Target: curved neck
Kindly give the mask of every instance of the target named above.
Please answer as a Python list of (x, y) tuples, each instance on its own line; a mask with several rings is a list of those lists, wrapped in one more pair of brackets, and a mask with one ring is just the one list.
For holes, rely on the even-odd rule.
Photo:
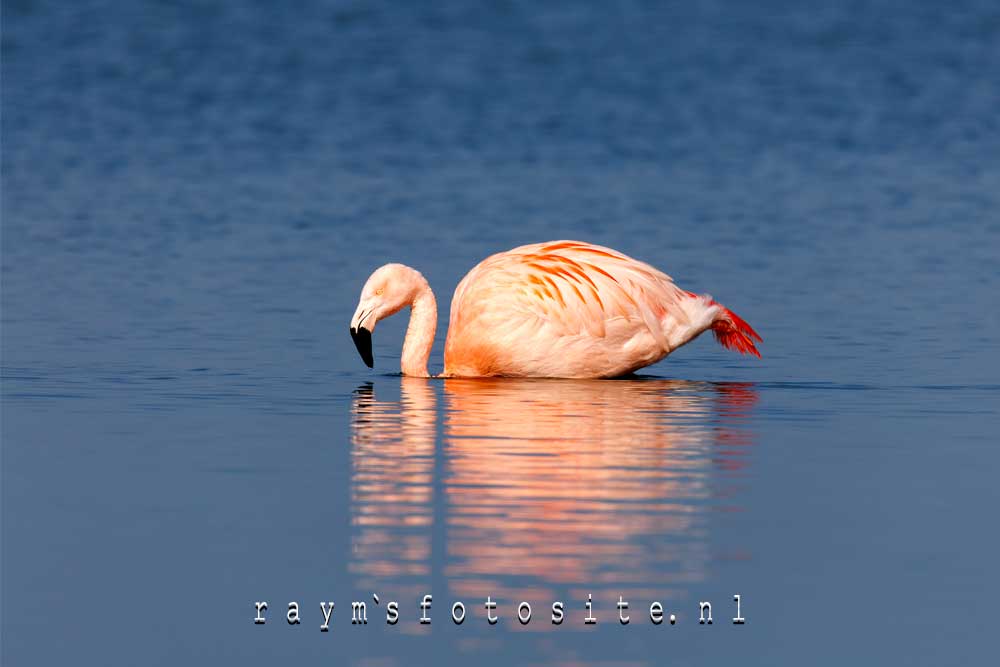
[(411, 303), (411, 314), (403, 346), (401, 358), (401, 371), (405, 376), (428, 377), (427, 365), (435, 337), (437, 322), (437, 309), (436, 300), (428, 283), (421, 277), (421, 285), (416, 292)]

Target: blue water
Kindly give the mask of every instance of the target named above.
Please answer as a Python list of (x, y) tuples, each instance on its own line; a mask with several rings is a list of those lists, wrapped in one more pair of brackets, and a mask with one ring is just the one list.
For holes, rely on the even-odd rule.
[[(753, 3), (433, 3), (132, 3), (3, 1), (2, 24), (2, 664), (88, 664), (345, 664), (976, 664), (994, 657), (1000, 408), (1000, 10), (995, 2)], [(373, 372), (363, 366), (346, 331), (364, 280), (382, 262), (403, 261), (427, 275), (443, 307), (430, 370), (439, 372), (451, 290), (480, 258), (520, 244), (562, 238), (603, 243), (663, 268), (687, 289), (710, 293), (747, 319), (764, 336), (763, 360), (735, 356), (704, 336), (631, 381), (417, 381), (396, 375), (406, 316), (379, 323)], [(676, 626), (648, 622), (653, 600), (678, 617)], [(369, 625), (350, 625), (351, 600), (367, 600)], [(320, 601), (336, 602), (330, 633), (321, 633)], [(533, 620), (522, 629), (514, 614), (521, 599), (532, 604)], [(430, 626), (418, 623), (423, 594), (433, 594)], [(696, 623), (702, 600), (713, 603), (713, 626)], [(301, 625), (283, 620), (289, 601), (301, 603)], [(253, 624), (257, 600), (270, 602), (266, 625)], [(564, 625), (550, 625), (550, 605), (565, 602)], [(455, 600), (468, 607), (463, 626), (448, 618)], [(497, 601), (498, 625), (486, 623), (485, 596)], [(385, 606), (400, 603), (399, 625), (385, 625)], [(628, 627), (618, 622), (618, 595), (630, 602)], [(583, 624), (589, 594), (599, 623)], [(745, 625), (731, 624), (739, 593)]]

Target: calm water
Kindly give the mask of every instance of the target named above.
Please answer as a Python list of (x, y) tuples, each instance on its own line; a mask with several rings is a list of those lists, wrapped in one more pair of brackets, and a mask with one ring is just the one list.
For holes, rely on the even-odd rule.
[[(382, 3), (66, 3), (4, 0), (2, 30), (2, 664), (280, 664), (288, 656), (324, 664), (437, 664), (980, 664), (995, 656), (1000, 376), (1000, 13), (995, 2), (913, 3), (627, 3), (611, 12), (602, 3), (444, 2), (432, 9)], [(400, 260), (424, 271), (444, 308), (460, 277), (484, 256), (516, 245), (561, 237), (601, 242), (658, 265), (686, 288), (714, 294), (763, 333), (763, 360), (739, 358), (705, 336), (631, 381), (411, 380), (396, 376), (405, 316), (379, 323), (373, 373), (358, 358), (346, 330), (365, 277), (380, 263)], [(368, 600), (368, 626), (350, 625), (350, 601)], [(648, 623), (653, 600), (678, 617), (676, 625)], [(522, 629), (514, 615), (521, 599), (532, 603), (533, 621)], [(329, 633), (319, 632), (324, 600), (337, 603)], [(424, 593), (434, 594), (430, 627), (418, 623)], [(696, 623), (701, 599), (714, 604), (714, 625)], [(268, 624), (252, 624), (257, 599), (270, 601)], [(286, 605), (301, 603), (301, 626), (284, 623)], [(630, 626), (617, 622), (618, 595), (630, 601)], [(550, 604), (565, 602), (565, 624), (549, 624)], [(455, 600), (468, 607), (462, 627), (448, 620)], [(384, 624), (389, 600), (400, 602), (400, 624)], [(497, 601), (498, 625), (486, 624), (485, 596)], [(431, 369), (439, 372), (445, 331), (439, 331)], [(737, 592), (747, 624), (731, 625)], [(599, 623), (583, 624), (589, 594)]]

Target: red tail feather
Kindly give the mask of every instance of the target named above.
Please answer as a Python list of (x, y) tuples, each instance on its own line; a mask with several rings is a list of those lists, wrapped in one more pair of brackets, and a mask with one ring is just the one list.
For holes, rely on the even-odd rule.
[(761, 354), (756, 347), (754, 341), (762, 342), (762, 339), (750, 325), (732, 311), (712, 300), (711, 304), (721, 307), (724, 314), (711, 326), (717, 340), (723, 347), (736, 350), (744, 354), (751, 354), (760, 358)]

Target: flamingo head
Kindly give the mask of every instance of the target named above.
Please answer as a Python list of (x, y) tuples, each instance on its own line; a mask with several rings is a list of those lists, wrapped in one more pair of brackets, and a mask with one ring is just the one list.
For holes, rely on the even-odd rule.
[(373, 368), (372, 334), (378, 321), (394, 314), (406, 306), (412, 304), (416, 292), (420, 286), (421, 276), (414, 270), (401, 264), (386, 264), (372, 273), (363, 287), (357, 308), (351, 321), (350, 330), (352, 338), (362, 359), (369, 368)]

